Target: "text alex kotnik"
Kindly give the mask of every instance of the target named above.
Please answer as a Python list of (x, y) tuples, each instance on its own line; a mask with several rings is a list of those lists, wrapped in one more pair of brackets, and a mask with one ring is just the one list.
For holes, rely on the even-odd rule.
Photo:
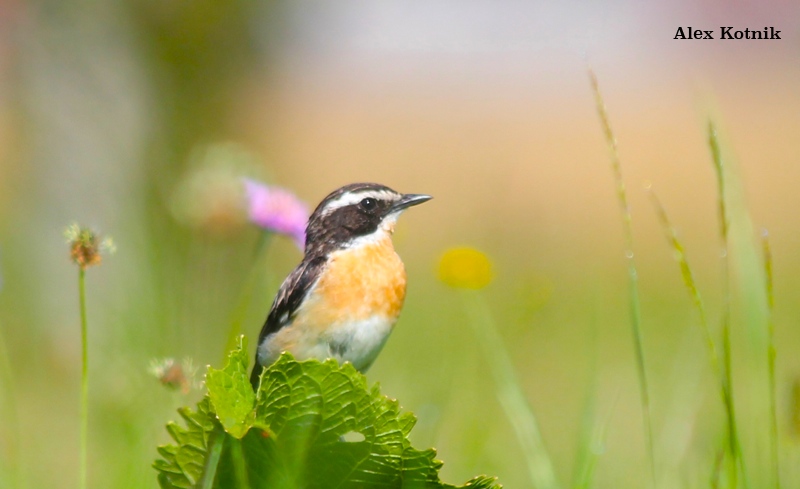
[[(690, 26), (686, 27), (678, 27), (673, 39), (711, 39), (734, 40), (781, 39), (780, 35), (781, 31), (777, 30), (773, 27), (765, 27), (760, 30), (751, 29), (747, 28), (743, 29), (737, 29), (733, 27), (720, 27), (718, 31), (697, 29)], [(718, 37), (714, 36), (718, 33)]]

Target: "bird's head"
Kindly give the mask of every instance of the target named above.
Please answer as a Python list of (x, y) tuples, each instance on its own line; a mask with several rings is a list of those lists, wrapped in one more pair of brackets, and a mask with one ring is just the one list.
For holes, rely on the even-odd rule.
[(386, 186), (374, 183), (354, 183), (335, 190), (322, 200), (310, 217), (306, 232), (305, 252), (325, 252), (348, 247), (360, 241), (368, 241), (372, 239), (379, 239), (393, 232), (398, 217), (407, 208), (431, 200), (431, 196), (423, 194), (401, 194)]

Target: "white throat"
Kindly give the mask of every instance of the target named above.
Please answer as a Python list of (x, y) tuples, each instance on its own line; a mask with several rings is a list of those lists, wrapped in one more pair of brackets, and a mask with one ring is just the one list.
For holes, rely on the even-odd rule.
[(382, 242), (385, 240), (390, 239), (394, 231), (399, 216), (402, 212), (402, 210), (385, 216), (375, 231), (369, 234), (357, 237), (348, 243), (347, 248), (353, 248)]

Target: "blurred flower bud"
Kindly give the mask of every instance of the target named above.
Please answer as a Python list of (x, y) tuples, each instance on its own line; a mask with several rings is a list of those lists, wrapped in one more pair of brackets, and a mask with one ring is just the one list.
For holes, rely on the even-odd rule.
[(248, 215), (251, 222), (269, 231), (284, 234), (292, 237), (298, 247), (303, 250), (305, 241), (305, 230), (309, 215), (308, 206), (289, 191), (279, 187), (266, 185), (250, 179), (243, 179), (247, 201)]
[(215, 235), (226, 235), (244, 226), (246, 222), (246, 214), (241, 205), (243, 191), (240, 180), (242, 176), (251, 173), (260, 166), (258, 158), (242, 146), (235, 143), (217, 143), (199, 149), (194, 152), (191, 159), (191, 169), (180, 180), (176, 186), (170, 202), (170, 211), (176, 220), (190, 227), (203, 230)]
[(471, 289), (481, 289), (488, 285), (493, 278), (492, 265), (488, 257), (483, 253), (471, 247), (456, 247), (446, 251), (439, 262), (438, 275), (440, 280), (451, 287)]

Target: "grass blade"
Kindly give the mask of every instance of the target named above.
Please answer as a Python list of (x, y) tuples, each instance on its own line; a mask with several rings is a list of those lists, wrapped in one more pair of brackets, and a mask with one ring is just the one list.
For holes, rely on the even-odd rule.
[[(737, 471), (736, 467), (742, 464), (739, 438), (736, 423), (730, 364), (730, 332), (729, 297), (726, 291), (723, 325), (724, 368), (720, 366), (719, 357), (710, 330), (704, 304), (686, 256), (684, 248), (678, 237), (677, 232), (668, 217), (666, 211), (650, 185), (646, 189), (650, 196), (660, 222), (665, 231), (675, 257), (680, 266), (682, 277), (698, 312), (707, 348), (709, 359), (713, 373), (720, 383), (722, 403), (725, 409), (726, 419), (727, 454), (732, 463), (729, 467), (728, 480), (734, 488), (737, 484)], [(728, 228), (725, 218), (721, 216), (722, 226), (722, 235), (726, 237)], [(720, 199), (720, 210), (723, 216), (725, 211), (724, 200)], [(727, 286), (727, 267), (725, 267), (725, 283)], [(727, 256), (727, 249), (723, 254)]]
[(494, 323), (492, 316), (484, 299), (476, 290), (461, 290), (462, 299), (479, 343), (483, 349), (498, 391), (497, 395), (506, 415), (513, 427), (525, 457), (532, 486), (538, 489), (555, 489), (559, 487), (552, 462), (541, 435), (538, 422), (522, 390), (513, 368), (511, 360)]
[(762, 233), (762, 244), (767, 302), (768, 326), (768, 365), (769, 387), (770, 419), (771, 460), (775, 489), (781, 489), (780, 474), (780, 459), (778, 431), (775, 364), (776, 360), (776, 351), (774, 339), (775, 328), (773, 316), (774, 304), (773, 279), (772, 256), (768, 233), (765, 229)]
[(733, 383), (731, 361), (731, 343), (730, 338), (731, 316), (729, 228), (730, 224), (726, 200), (727, 189), (726, 178), (726, 172), (721, 155), (716, 127), (710, 122), (708, 127), (709, 135), (709, 145), (717, 178), (718, 194), (718, 217), (720, 225), (720, 235), (722, 247), (722, 276), (723, 298), (722, 334), (723, 356), (723, 384), (728, 436), (728, 452), (732, 464), (729, 468), (729, 478), (733, 487), (737, 487), (738, 477), (738, 470), (745, 474), (745, 465), (742, 455), (737, 425), (733, 395)]
[(598, 370), (597, 365), (597, 323), (595, 313), (592, 314), (590, 344), (593, 345), (589, 364), (591, 375), (584, 404), (581, 427), (579, 434), (578, 449), (572, 481), (572, 488), (588, 489), (591, 485), (598, 452), (596, 442), (599, 423), (597, 409)]
[[(731, 441), (731, 449), (736, 456), (743, 486), (767, 487), (772, 485), (774, 475), (770, 464), (760, 463), (766, 457), (772, 445), (770, 438), (770, 421), (771, 416), (769, 359), (770, 323), (769, 287), (765, 273), (763, 250), (757, 243), (745, 200), (743, 188), (735, 162), (726, 157), (720, 145), (720, 138), (713, 122), (708, 122), (709, 142), (719, 189), (720, 236), (722, 242), (723, 294), (724, 301), (723, 332), (726, 380), (732, 399), (736, 399), (736, 411), (741, 420), (748, 421), (732, 426), (735, 437)], [(732, 370), (731, 343), (736, 350), (736, 376)], [(745, 395), (734, 397), (733, 380)]]
[(11, 487), (23, 487), (20, 450), (21, 444), (21, 431), (19, 419), (19, 411), (16, 386), (13, 375), (10, 353), (6, 343), (2, 323), (0, 323), (0, 391), (3, 395), (0, 404), (5, 421), (4, 428), (9, 435), (7, 440), (3, 440), (7, 445), (0, 444), (0, 450), (7, 449), (7, 460), (0, 461), (0, 487), (3, 487), (5, 473), (9, 474), (8, 481)]
[(605, 104), (603, 100), (595, 74), (591, 70), (589, 74), (598, 113), (606, 140), (610, 151), (611, 163), (619, 203), (622, 214), (629, 282), (629, 305), (640, 392), (640, 399), (642, 410), (646, 448), (649, 461), (652, 487), (656, 486), (655, 460), (651, 409), (641, 322), (641, 303), (639, 297), (638, 274), (634, 258), (633, 245), (632, 219), (622, 174), (616, 139), (611, 128)]
[(621, 394), (621, 389), (618, 389), (614, 397), (608, 412), (605, 416), (601, 417), (596, 411), (595, 398), (593, 394), (585, 413), (580, 456), (577, 463), (573, 486), (574, 489), (588, 489), (592, 487), (593, 477), (599, 456), (603, 453), (607, 430)]
[(680, 240), (677, 231), (670, 221), (665, 209), (651, 186), (647, 184), (646, 191), (650, 197), (661, 225), (665, 232), (668, 241), (673, 250), (673, 254), (680, 267), (681, 274), (685, 285), (697, 310), (710, 362), (715, 375), (720, 376), (719, 356), (710, 329), (704, 302), (697, 286), (693, 273), (686, 256), (685, 249)]
[(272, 233), (261, 232), (256, 243), (253, 253), (253, 264), (248, 273), (241, 290), (239, 298), (230, 316), (228, 331), (226, 335), (225, 347), (223, 351), (223, 360), (227, 358), (228, 352), (236, 348), (238, 339), (242, 333), (242, 327), (247, 317), (257, 283), (263, 279), (263, 272), (266, 268), (264, 264), (267, 250), (271, 241)]

